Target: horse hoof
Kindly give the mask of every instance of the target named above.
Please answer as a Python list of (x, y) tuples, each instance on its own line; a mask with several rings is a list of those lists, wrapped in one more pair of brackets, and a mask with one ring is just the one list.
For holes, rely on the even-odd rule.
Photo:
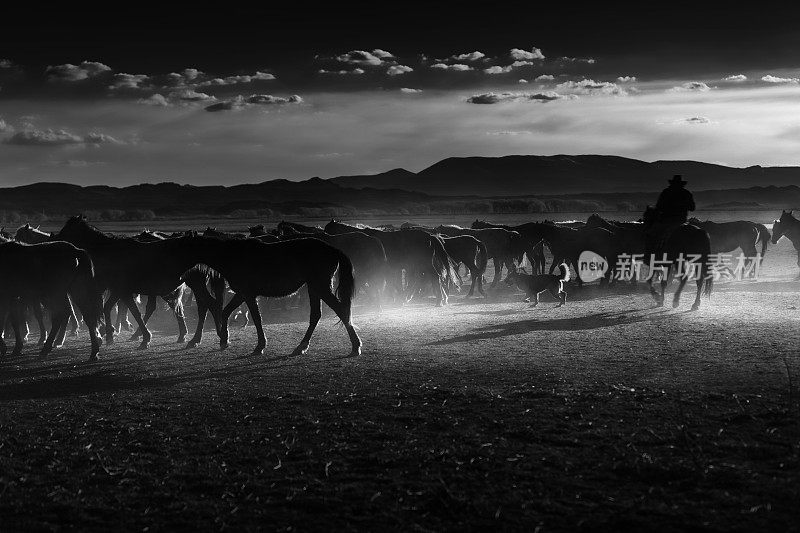
[(193, 340), (188, 343), (187, 344), (186, 348), (189, 349), (191, 349), (197, 347), (199, 344), (200, 346), (200, 341), (195, 341)]
[(100, 359), (99, 358), (97, 353), (92, 353), (94, 354), (91, 354), (88, 361), (91, 362), (96, 362)]
[(351, 351), (349, 356), (352, 357), (360, 356), (362, 352), (360, 345), (359, 347), (353, 348)]
[(37, 343), (37, 346), (41, 346), (44, 345), (45, 341), (46, 340), (42, 338), (41, 337)]
[(185, 337), (179, 337), (176, 342), (176, 343), (180, 344), (186, 342), (185, 339)]
[(142, 341), (138, 347), (137, 349), (139, 350), (143, 350), (148, 348), (149, 346), (149, 341)]
[(251, 352), (251, 356), (258, 356), (263, 355), (264, 351), (264, 347), (258, 347), (258, 346)]
[(673, 302), (672, 306), (674, 310), (675, 309), (679, 307), (679, 301), (673, 301)]
[(698, 310), (700, 306), (696, 304), (694, 306), (693, 304), (691, 309), (692, 311), (696, 311)]
[(229, 345), (228, 341), (222, 341), (221, 339), (220, 344), (220, 349), (223, 350), (227, 349)]

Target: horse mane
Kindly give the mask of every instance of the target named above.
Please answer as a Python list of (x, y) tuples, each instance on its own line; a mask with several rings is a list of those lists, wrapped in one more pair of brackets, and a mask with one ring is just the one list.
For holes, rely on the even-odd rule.
[(73, 228), (81, 233), (81, 236), (86, 237), (92, 240), (96, 243), (104, 243), (109, 241), (122, 239), (122, 237), (107, 233), (88, 223), (87, 218), (83, 215), (77, 215), (69, 218), (62, 229), (56, 234), (53, 236), (63, 236), (62, 234), (67, 230), (73, 230)]

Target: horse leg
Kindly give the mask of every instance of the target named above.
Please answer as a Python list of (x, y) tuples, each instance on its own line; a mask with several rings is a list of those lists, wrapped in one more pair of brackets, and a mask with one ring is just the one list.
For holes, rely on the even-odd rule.
[(63, 298), (54, 298), (50, 299), (48, 306), (50, 310), (51, 322), (51, 329), (43, 346), (40, 353), (40, 357), (44, 357), (49, 354), (52, 350), (57, 336), (62, 327), (67, 321), (69, 314), (69, 300), (65, 294)]
[[(33, 301), (31, 305), (33, 313), (39, 327), (40, 333), (39, 339), (37, 345), (41, 346), (45, 343), (47, 336), (47, 332), (46, 327), (44, 322), (43, 311), (41, 302), (37, 301)], [(51, 318), (52, 321), (52, 315)]]
[[(103, 306), (103, 313), (105, 324), (106, 344), (109, 345), (114, 343), (114, 335), (116, 334), (116, 330), (111, 320), (111, 309), (116, 305), (119, 300), (119, 296), (114, 293), (111, 293)], [(118, 315), (119, 317), (119, 310)]]
[(466, 297), (469, 298), (473, 296), (478, 280), (479, 276), (477, 266), (473, 264), (466, 264), (469, 271), (471, 279), (471, 284), (470, 289)]
[(220, 339), (220, 349), (226, 349), (229, 344), (229, 331), (228, 324), (230, 315), (245, 301), (244, 297), (237, 293), (236, 293), (220, 313), (219, 322), (217, 325), (217, 332)]
[(659, 307), (663, 305), (663, 298), (660, 298), (658, 293), (654, 287), (654, 280), (657, 274), (654, 271), (648, 280), (648, 285), (649, 291), (654, 300)]
[[(800, 249), (797, 249), (797, 266), (800, 267)], [(800, 280), (800, 274), (798, 274), (798, 276), (794, 279), (796, 280)]]
[(133, 295), (126, 295), (121, 299), (128, 307), (131, 314), (141, 330), (142, 334), (142, 340), (138, 348), (140, 350), (148, 348), (152, 336), (134, 300)]
[(256, 346), (251, 354), (252, 355), (262, 355), (266, 344), (266, 338), (263, 329), (260, 311), (258, 306), (257, 297), (251, 297), (244, 300), (250, 312), (257, 334), (258, 341)]
[(352, 348), (349, 356), (357, 356), (361, 354), (362, 342), (355, 329), (352, 323), (351, 316), (351, 307), (341, 302), (330, 290), (329, 286), (325, 286), (319, 289), (321, 298), (336, 314), (343, 324), (348, 334)]
[(680, 279), (679, 284), (674, 294), (673, 299), (673, 308), (679, 307), (680, 299), (681, 294), (684, 287), (689, 278), (688, 272), (687, 274), (682, 275)]
[(320, 297), (315, 290), (309, 288), (308, 292), (309, 296), (310, 312), (308, 329), (300, 343), (291, 354), (293, 356), (302, 355), (306, 354), (310, 345), (310, 341), (314, 331), (321, 317), (321, 312)]
[[(78, 297), (75, 301), (80, 312), (86, 324), (90, 338), (91, 349), (89, 361), (96, 361), (100, 350), (101, 340), (98, 331), (98, 322), (99, 320), (98, 311), (103, 310), (101, 295), (94, 295), (89, 294), (83, 297)], [(75, 316), (73, 306), (73, 316)], [(96, 298), (100, 299), (99, 303)]]
[(420, 274), (414, 270), (410, 269), (406, 269), (406, 273), (407, 285), (404, 297), (404, 303), (409, 303), (413, 298), (415, 296)]
[(7, 352), (7, 348), (4, 337), (6, 324), (9, 313), (7, 307), (4, 303), (0, 303), (0, 359), (4, 358)]
[[(142, 319), (145, 325), (149, 320), (155, 311), (157, 302), (157, 297), (153, 295), (148, 295), (147, 300), (145, 311), (145, 314)], [(138, 340), (143, 333), (141, 327), (138, 327), (130, 339), (132, 341)], [(138, 311), (138, 306), (136, 304), (134, 300), (134, 306)]]
[(442, 282), (442, 280), (438, 273), (432, 270), (430, 274), (432, 290), (435, 295), (438, 295), (438, 300), (437, 305), (442, 306), (447, 305), (448, 301), (448, 297), (445, 286)]
[(180, 293), (174, 309), (174, 313), (178, 322), (179, 334), (178, 338), (176, 342), (181, 343), (185, 342), (185, 338), (188, 330), (186, 323), (185, 315)]
[(67, 333), (67, 328), (70, 317), (74, 316), (74, 311), (72, 302), (67, 295), (66, 302), (66, 310), (68, 314), (66, 319), (63, 323), (58, 332), (55, 343), (55, 348), (60, 348), (64, 345)]
[(72, 311), (70, 316), (68, 319), (68, 325), (71, 328), (69, 332), (70, 336), (77, 336), (80, 328), (80, 320), (77, 315), (75, 311), (75, 307), (73, 304), (71, 307)]
[(15, 338), (15, 346), (10, 356), (20, 356), (22, 353), (22, 348), (25, 342), (27, 335), (23, 336), (20, 324), (24, 322), (27, 330), (27, 324), (25, 321), (25, 305), (21, 302), (17, 301), (12, 304), (12, 326), (14, 330)]
[(495, 271), (493, 280), (490, 286), (491, 289), (494, 289), (500, 281), (502, 272), (502, 268), (503, 264), (501, 259), (496, 257), (492, 258), (493, 262), (494, 270)]

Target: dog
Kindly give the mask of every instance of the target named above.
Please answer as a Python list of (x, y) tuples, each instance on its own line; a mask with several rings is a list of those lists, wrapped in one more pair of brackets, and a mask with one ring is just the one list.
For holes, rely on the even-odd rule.
[(525, 302), (533, 301), (531, 307), (535, 307), (539, 302), (539, 294), (547, 290), (560, 301), (557, 307), (565, 306), (567, 293), (564, 289), (564, 283), (570, 279), (570, 272), (567, 264), (563, 263), (559, 266), (561, 272), (560, 275), (552, 275), (548, 274), (536, 275), (532, 275), (528, 274), (523, 271), (511, 271), (505, 280), (508, 285), (516, 284), (518, 288), (526, 293), (526, 297)]

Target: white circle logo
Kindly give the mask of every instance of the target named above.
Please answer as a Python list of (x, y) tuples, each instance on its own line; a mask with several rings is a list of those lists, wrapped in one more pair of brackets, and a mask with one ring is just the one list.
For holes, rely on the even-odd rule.
[(579, 257), (578, 264), (578, 277), (584, 282), (588, 283), (602, 278), (608, 270), (609, 265), (605, 258), (591, 251), (582, 251)]

